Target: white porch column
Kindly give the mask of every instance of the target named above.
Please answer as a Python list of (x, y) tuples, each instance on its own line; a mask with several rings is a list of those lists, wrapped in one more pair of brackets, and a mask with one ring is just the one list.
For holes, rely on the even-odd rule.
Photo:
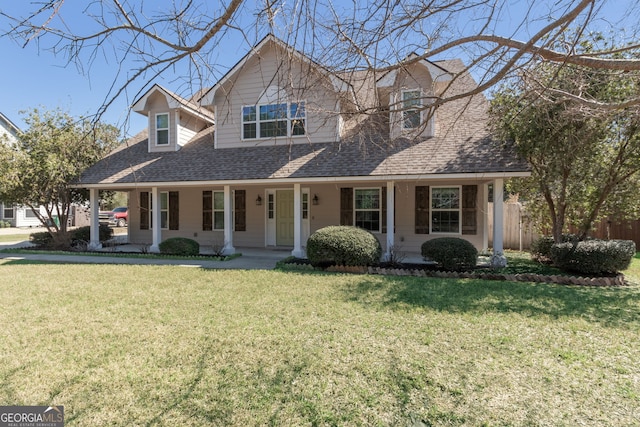
[(491, 258), (491, 265), (494, 267), (506, 267), (507, 263), (506, 257), (504, 256), (503, 241), (503, 231), (504, 227), (503, 222), (503, 178), (498, 178), (494, 180), (493, 189), (493, 198), (494, 202), (493, 211), (493, 254)]
[(99, 237), (99, 190), (91, 187), (90, 192), (90, 241), (87, 249), (94, 250), (101, 249), (102, 247)]
[(160, 198), (158, 187), (152, 187), (151, 195), (152, 201), (152, 207), (151, 205), (152, 213), (151, 223), (152, 233), (152, 244), (148, 251), (154, 253), (159, 253), (160, 251), (159, 245), (162, 241), (162, 237)]
[(225, 185), (224, 188), (224, 243), (223, 254), (230, 255), (235, 253), (235, 249), (233, 245), (233, 204), (234, 206), (233, 194), (229, 185)]
[(294, 186), (294, 247), (292, 251), (292, 256), (300, 258), (304, 258), (305, 254), (302, 248), (301, 239), (302, 241), (302, 196), (301, 187), (299, 183), (295, 183)]
[(488, 241), (489, 237), (488, 226), (488, 184), (482, 184), (480, 187), (482, 191), (482, 202), (480, 207), (484, 213), (482, 216), (482, 222), (483, 220), (481, 231), (482, 229), (482, 247), (483, 251), (488, 252)]
[(395, 200), (394, 181), (387, 181), (387, 188), (386, 201), (387, 211), (386, 226), (387, 232), (386, 247), (385, 258), (388, 262), (393, 257), (392, 251), (395, 245), (395, 232), (394, 227), (395, 219)]

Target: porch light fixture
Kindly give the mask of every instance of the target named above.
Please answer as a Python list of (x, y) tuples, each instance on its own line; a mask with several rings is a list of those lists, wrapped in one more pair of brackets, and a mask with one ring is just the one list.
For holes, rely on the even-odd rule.
[(312, 200), (312, 204), (314, 205), (318, 205), (319, 203), (319, 199), (317, 195), (318, 194), (314, 194), (314, 196)]
[(257, 206), (261, 206), (262, 204), (262, 199), (260, 195), (258, 195), (256, 199), (256, 204)]

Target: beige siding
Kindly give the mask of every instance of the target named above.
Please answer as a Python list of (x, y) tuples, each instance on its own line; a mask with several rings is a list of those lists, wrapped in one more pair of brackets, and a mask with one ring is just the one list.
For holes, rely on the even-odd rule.
[(434, 121), (430, 120), (428, 107), (429, 101), (425, 99), (423, 103), (422, 120), (424, 124), (415, 130), (407, 130), (402, 127), (403, 123), (402, 121), (403, 115), (401, 111), (394, 112), (394, 110), (402, 110), (402, 92), (406, 90), (420, 90), (425, 98), (434, 94), (434, 86), (432, 77), (426, 68), (415, 63), (408, 72), (404, 71), (400, 72), (391, 92), (389, 101), (391, 105), (391, 110), (390, 129), (392, 138), (396, 138), (401, 136), (416, 137), (425, 137), (434, 136), (435, 132), (434, 125)]
[(189, 142), (197, 133), (207, 127), (207, 125), (204, 121), (184, 112), (179, 113), (179, 124), (177, 128), (177, 140), (179, 146), (183, 146)]
[[(403, 252), (418, 253), (423, 242), (430, 239), (452, 235), (450, 234), (415, 234), (415, 185), (437, 186), (442, 185), (478, 185), (478, 202), (477, 217), (478, 231), (476, 235), (454, 235), (468, 240), (479, 249), (483, 249), (483, 241), (482, 226), (484, 219), (486, 203), (482, 202), (487, 197), (482, 183), (476, 182), (442, 182), (396, 182), (395, 203), (395, 233), (396, 249)], [(221, 185), (203, 188), (172, 188), (171, 191), (179, 191), (179, 200), (180, 230), (162, 230), (162, 240), (178, 236), (191, 238), (206, 246), (224, 243), (223, 231), (202, 231), (202, 190), (223, 191)], [(279, 186), (235, 186), (231, 189), (246, 190), (246, 231), (233, 231), (233, 242), (235, 247), (264, 247), (266, 243), (266, 221), (268, 205), (267, 190), (293, 189), (293, 186), (283, 185)], [(340, 225), (340, 187), (363, 188), (385, 187), (387, 182), (370, 182), (372, 183), (314, 184), (302, 186), (309, 189), (309, 223), (310, 233), (330, 225)], [(139, 192), (132, 192), (130, 214), (129, 238), (131, 243), (151, 243), (151, 230), (140, 230)], [(386, 233), (374, 233), (385, 250), (386, 250)], [(319, 204), (314, 206), (311, 202), (314, 195), (318, 196)], [(262, 206), (256, 206), (256, 199), (259, 194), (262, 199)], [(161, 187), (158, 191), (170, 191)]]
[[(257, 55), (247, 61), (243, 68), (222, 87), (218, 91), (214, 101), (217, 113), (217, 148), (265, 144), (283, 144), (317, 142), (328, 142), (337, 140), (338, 116), (335, 112), (337, 107), (337, 98), (328, 79), (321, 76), (309, 65), (293, 60), (279, 49), (269, 45)], [(281, 101), (306, 101), (306, 135), (302, 136), (265, 139), (253, 139), (242, 141), (242, 107), (257, 104), (265, 89), (271, 86), (276, 86), (285, 90), (287, 98)]]
[[(166, 100), (165, 96), (158, 92), (156, 92), (149, 97), (145, 108), (148, 109), (149, 129), (149, 152), (157, 152), (176, 151), (177, 127), (175, 110), (170, 109)], [(156, 115), (165, 113), (169, 114), (169, 144), (160, 146), (156, 145)]]

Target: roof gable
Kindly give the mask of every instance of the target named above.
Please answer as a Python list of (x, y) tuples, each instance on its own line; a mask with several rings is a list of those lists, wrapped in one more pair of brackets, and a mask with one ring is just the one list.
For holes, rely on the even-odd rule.
[(259, 54), (266, 47), (270, 45), (275, 45), (276, 47), (285, 51), (295, 59), (303, 63), (311, 65), (330, 80), (333, 87), (336, 92), (346, 92), (352, 90), (351, 85), (346, 81), (313, 61), (308, 57), (287, 44), (272, 34), (268, 34), (255, 46), (233, 67), (211, 88), (199, 99), (200, 105), (212, 105), (216, 94), (218, 90), (240, 72), (250, 59)]
[(148, 115), (147, 103), (150, 97), (155, 94), (159, 94), (165, 98), (170, 109), (176, 109), (181, 110), (212, 124), (214, 123), (214, 118), (211, 112), (201, 107), (193, 101), (187, 100), (176, 94), (157, 84), (154, 84), (147, 92), (132, 105), (132, 110), (144, 115)]

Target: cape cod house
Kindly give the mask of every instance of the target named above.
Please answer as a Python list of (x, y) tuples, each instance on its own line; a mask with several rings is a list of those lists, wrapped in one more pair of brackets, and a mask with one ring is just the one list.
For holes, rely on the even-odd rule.
[(426, 239), (454, 235), (471, 241), (479, 250), (488, 248), (487, 220), (488, 186), (493, 184), (496, 203), (494, 250), (501, 253), (502, 191), (504, 178), (529, 175), (526, 163), (492, 140), (486, 129), (487, 100), (481, 95), (446, 103), (435, 109), (429, 107), (446, 89), (448, 97), (477, 85), (459, 60), (431, 62), (420, 59), (391, 72), (356, 72), (332, 73), (270, 34), (262, 40), (214, 86), (187, 100), (156, 84), (133, 104), (133, 110), (148, 117), (148, 129), (87, 170), (77, 185), (90, 189), (92, 212), (92, 246), (98, 247), (98, 190), (129, 191), (129, 241), (149, 243), (153, 252), (164, 239), (177, 236), (192, 238), (204, 246), (223, 241), (226, 252), (234, 252), (236, 247), (290, 248), (294, 256), (304, 256), (306, 239), (315, 230), (330, 225), (354, 225), (372, 231), (378, 238), (387, 254), (393, 248), (416, 253)]

